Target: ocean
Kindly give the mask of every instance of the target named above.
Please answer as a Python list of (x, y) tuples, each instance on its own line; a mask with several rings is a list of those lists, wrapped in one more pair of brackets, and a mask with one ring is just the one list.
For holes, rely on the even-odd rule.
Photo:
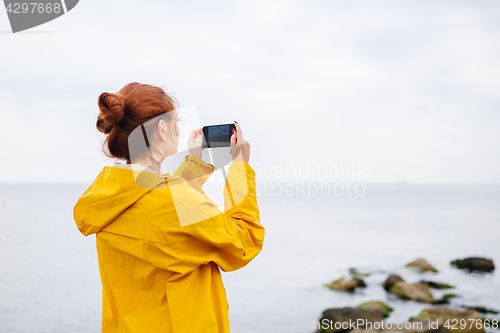
[[(500, 310), (500, 275), (498, 267), (493, 273), (469, 273), (450, 266), (450, 261), (472, 256), (490, 258), (498, 265), (500, 261), (500, 185), (388, 184), (366, 184), (354, 191), (317, 191), (299, 189), (293, 182), (285, 191), (286, 183), (259, 184), (258, 200), (262, 223), (266, 229), (264, 249), (252, 262), (238, 271), (222, 273), (228, 299), (231, 331), (237, 333), (271, 332), (276, 333), (312, 333), (325, 309), (353, 306), (372, 300), (382, 300), (395, 309), (386, 322), (405, 322), (430, 305), (397, 299), (386, 293), (380, 284), (393, 272), (409, 282), (429, 280), (455, 285), (455, 289), (433, 292), (436, 297), (450, 291), (461, 296), (450, 301), (452, 305), (482, 306)], [(2, 227), (0, 234), (0, 324), (2, 331), (12, 333), (101, 332), (101, 287), (94, 236), (85, 237), (79, 232), (73, 219), (73, 208), (78, 198), (90, 184), (24, 183), (2, 183), (0, 187), (0, 219)], [(323, 285), (347, 275), (350, 267), (370, 274), (365, 280), (367, 287), (352, 294), (330, 290)], [(403, 266), (417, 258), (424, 258), (440, 272), (419, 273)]]

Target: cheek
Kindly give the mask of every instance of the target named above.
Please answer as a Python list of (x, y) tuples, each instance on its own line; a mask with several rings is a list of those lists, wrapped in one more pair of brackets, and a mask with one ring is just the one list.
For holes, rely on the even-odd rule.
[(178, 125), (176, 125), (175, 129), (174, 127), (172, 132), (173, 134), (173, 138), (176, 143), (179, 141), (179, 137), (180, 131)]

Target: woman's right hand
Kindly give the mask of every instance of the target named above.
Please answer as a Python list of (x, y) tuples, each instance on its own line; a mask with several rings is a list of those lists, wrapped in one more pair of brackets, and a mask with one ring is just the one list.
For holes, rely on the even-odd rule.
[(241, 160), (249, 164), (250, 152), (250, 143), (243, 139), (243, 134), (240, 126), (236, 121), (234, 122), (236, 129), (236, 131), (233, 130), (230, 141), (231, 153), (233, 161)]
[(203, 147), (203, 133), (201, 127), (200, 129), (196, 129), (191, 132), (187, 142), (190, 155), (194, 155), (200, 157), (201, 159)]

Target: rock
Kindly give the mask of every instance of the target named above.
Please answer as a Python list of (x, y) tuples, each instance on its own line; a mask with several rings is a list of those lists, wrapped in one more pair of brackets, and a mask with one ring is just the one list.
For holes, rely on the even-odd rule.
[(466, 306), (466, 308), (470, 309), (475, 310), (480, 313), (488, 314), (498, 314), (500, 313), (496, 310), (491, 309), (481, 306), (476, 306), (472, 307), (470, 306)]
[(483, 258), (474, 257), (470, 257), (462, 260), (455, 260), (451, 262), (451, 265), (458, 267), (456, 268), (465, 269), (471, 271), (475, 271), (490, 272), (494, 270), (494, 265), (492, 260)]
[(359, 278), (353, 278), (353, 280), (357, 281), (358, 285), (358, 287), (365, 287), (367, 286), (365, 282), (363, 282), (365, 281)]
[(448, 289), (455, 288), (455, 287), (444, 283), (440, 283), (432, 281), (425, 281), (423, 280), (419, 282), (421, 282), (425, 283), (431, 287), (431, 288), (438, 289)]
[(382, 301), (369, 301), (371, 302), (366, 302), (359, 305), (357, 308), (364, 309), (380, 309), (382, 312), (384, 317), (386, 318), (390, 315), (389, 314), (394, 310)]
[(393, 284), (399, 281), (404, 281), (400, 276), (396, 275), (390, 275), (383, 284), (382, 284), (385, 290), (387, 291), (391, 288)]
[(419, 271), (422, 272), (427, 271), (438, 272), (438, 270), (436, 269), (431, 265), (424, 259), (423, 258), (419, 258), (414, 261), (406, 265), (406, 267), (410, 267), (415, 268)]
[(353, 268), (349, 269), (349, 271), (352, 276), (366, 276), (364, 277), (371, 275), (367, 273), (362, 273), (355, 269), (356, 268)]
[(399, 297), (403, 299), (407, 299), (425, 303), (432, 303), (436, 301), (430, 291), (430, 287), (426, 284), (421, 282), (410, 284), (403, 281), (398, 281), (392, 285), (388, 292), (395, 294)]
[[(361, 323), (357, 325), (358, 318), (364, 320), (364, 323), (369, 322), (375, 323), (376, 322), (382, 322), (384, 317), (382, 311), (379, 309), (363, 309), (347, 307), (345, 308), (334, 308), (325, 310), (319, 322), (320, 326), (316, 332), (334, 332), (347, 331), (351, 329), (345, 329), (346, 326), (349, 327), (351, 323), (355, 323), (355, 328), (366, 328), (365, 324)], [(325, 321), (327, 323), (326, 330), (324, 325)], [(334, 327), (336, 323), (338, 327)], [(341, 327), (343, 323), (344, 328)]]
[(459, 295), (451, 293), (446, 293), (448, 294), (444, 294), (443, 297), (442, 295), (443, 299), (448, 299), (453, 298), (460, 297)]
[(331, 289), (347, 291), (353, 291), (358, 287), (366, 287), (366, 285), (363, 280), (359, 279), (349, 279), (349, 280), (343, 277), (335, 281), (330, 284), (325, 285)]
[(434, 302), (433, 304), (449, 304), (449, 299), (453, 298), (460, 297), (459, 295), (450, 293), (446, 293), (448, 294), (444, 294), (441, 299)]
[[(448, 307), (440, 307), (438, 306), (425, 309), (417, 316), (424, 319), (430, 319), (432, 323), (437, 321), (439, 326), (444, 328), (453, 333), (484, 333), (485, 331), (482, 323), (482, 319), (475, 310), (468, 309), (464, 311)], [(466, 323), (465, 328), (461, 328), (460, 320), (464, 319)], [(451, 329), (444, 327), (447, 322), (451, 328), (456, 322), (455, 329)], [(475, 324), (478, 319), (477, 325)]]

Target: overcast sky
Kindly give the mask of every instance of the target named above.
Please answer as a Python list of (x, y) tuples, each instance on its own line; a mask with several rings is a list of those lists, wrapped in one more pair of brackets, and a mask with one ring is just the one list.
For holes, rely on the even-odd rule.
[[(6, 12), (0, 9), (0, 145), (2, 155), (0, 181), (92, 181), (109, 160), (100, 151), (103, 135), (94, 128), (98, 112), (97, 98), (102, 91), (115, 92), (131, 81), (162, 86), (179, 99), (181, 106), (195, 105), (204, 124), (238, 121), (252, 145), (251, 161), (264, 180), (264, 169), (269, 179), (282, 180), (281, 168), (309, 167), (301, 174), (302, 181), (315, 178), (312, 171), (321, 167), (330, 168), (329, 181), (356, 180), (371, 182), (500, 183), (500, 2), (496, 1), (244, 1), (170, 1), (82, 0), (71, 12), (53, 21), (23, 33), (11, 34)], [(365, 171), (372, 167), (372, 176), (352, 174), (352, 170)]]

